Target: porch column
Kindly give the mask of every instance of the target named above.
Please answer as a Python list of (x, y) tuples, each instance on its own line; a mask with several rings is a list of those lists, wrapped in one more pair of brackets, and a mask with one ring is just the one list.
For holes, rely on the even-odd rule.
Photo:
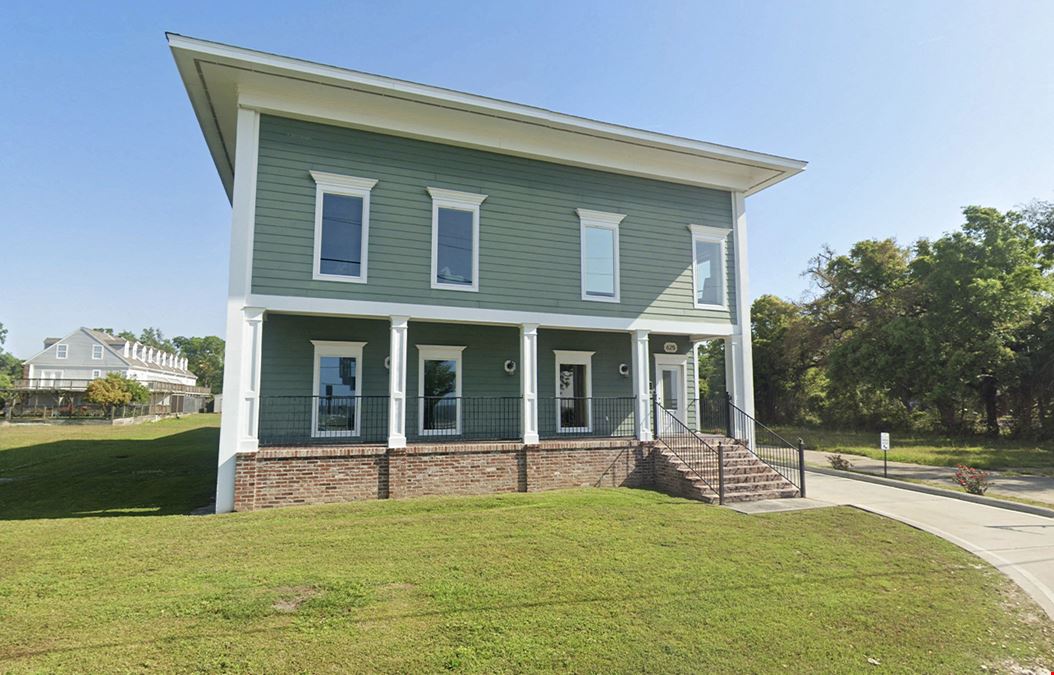
[(636, 330), (631, 333), (632, 339), (632, 376), (633, 390), (636, 397), (635, 424), (637, 438), (642, 441), (648, 441), (652, 440), (651, 400), (649, 358), (649, 330)]
[(727, 347), (731, 346), (732, 366), (735, 384), (732, 394), (734, 403), (750, 416), (754, 417), (754, 398), (751, 323), (751, 307), (749, 297), (749, 271), (747, 267), (747, 223), (745, 213), (745, 197), (742, 192), (733, 193), (735, 279), (735, 323), (731, 338), (726, 344), (726, 364), (729, 352)]
[(538, 411), (538, 377), (537, 336), (538, 324), (521, 324), (520, 329), (520, 349), (522, 410), (523, 416), (522, 425), (524, 445), (535, 445), (539, 443)]
[(408, 316), (391, 316), (389, 362), (389, 410), (388, 419), (389, 423), (388, 448), (406, 448), (406, 393)]
[(224, 370), (224, 392), (229, 402), (222, 415), (219, 449), (216, 499), (216, 513), (232, 512), (234, 505), (235, 455), (240, 452), (255, 452), (258, 448), (259, 398), (264, 310), (255, 306), (229, 312), (227, 330), (227, 345)]

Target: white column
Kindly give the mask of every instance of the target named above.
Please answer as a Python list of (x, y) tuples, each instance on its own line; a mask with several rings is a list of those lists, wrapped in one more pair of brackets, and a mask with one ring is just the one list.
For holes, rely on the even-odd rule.
[(633, 388), (636, 399), (636, 407), (635, 416), (637, 439), (644, 441), (649, 441), (653, 439), (651, 412), (652, 414), (649, 360), (649, 332), (645, 330), (636, 330), (631, 333), (632, 339), (632, 376)]
[(232, 512), (234, 506), (235, 454), (240, 451), (255, 451), (258, 446), (257, 440), (260, 366), (263, 310), (247, 306), (250, 289), (253, 233), (255, 216), (259, 113), (241, 107), (238, 111), (232, 208), (232, 218), (226, 322), (226, 343), (223, 388), (225, 403), (221, 419), (216, 494), (216, 513)]
[(749, 415), (754, 417), (754, 399), (751, 326), (751, 306), (749, 292), (749, 272), (747, 264), (747, 223), (745, 213), (745, 199), (743, 193), (734, 193), (733, 198), (735, 271), (736, 281), (736, 321), (731, 339), (726, 344), (726, 349), (730, 344), (732, 348), (732, 366), (735, 384), (732, 394), (734, 403)]
[(520, 329), (520, 362), (522, 406), (523, 417), (522, 424), (524, 444), (530, 445), (539, 444), (538, 409), (538, 359), (537, 354), (538, 324), (521, 324)]
[(406, 448), (406, 401), (408, 316), (391, 316), (389, 370), (389, 423), (388, 448)]

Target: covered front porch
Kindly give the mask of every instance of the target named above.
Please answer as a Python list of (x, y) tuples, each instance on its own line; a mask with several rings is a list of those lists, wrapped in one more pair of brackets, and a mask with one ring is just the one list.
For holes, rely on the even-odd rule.
[(558, 438), (650, 438), (650, 397), (657, 392), (666, 406), (688, 421), (696, 394), (693, 347), (698, 337), (683, 335), (555, 329), (533, 325), (509, 326), (366, 318), (319, 317), (271, 313), (262, 332), (258, 435), (258, 447), (367, 444), (401, 447), (409, 443), (442, 443), (472, 441), (517, 441), (527, 444)]

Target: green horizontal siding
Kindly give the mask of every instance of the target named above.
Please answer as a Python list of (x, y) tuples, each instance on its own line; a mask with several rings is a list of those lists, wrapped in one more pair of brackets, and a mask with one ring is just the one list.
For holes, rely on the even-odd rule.
[[(733, 223), (730, 193), (680, 185), (421, 141), (264, 115), (261, 122), (252, 291), (263, 294), (398, 302), (616, 317), (644, 316), (655, 319), (729, 321), (730, 312), (694, 309), (692, 299), (690, 223), (730, 229)], [(312, 280), (315, 188), (310, 169), (379, 180), (371, 195), (368, 284)], [(425, 188), (437, 187), (489, 195), (481, 208), (479, 293), (431, 289), (431, 199)], [(620, 229), (621, 303), (581, 301), (580, 264), (580, 226), (575, 208), (625, 213)], [(734, 306), (733, 239), (728, 237), (729, 306)]]

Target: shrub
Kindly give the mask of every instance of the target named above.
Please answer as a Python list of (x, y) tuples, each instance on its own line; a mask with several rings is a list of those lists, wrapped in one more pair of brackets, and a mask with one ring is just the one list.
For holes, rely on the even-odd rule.
[(105, 407), (113, 418), (116, 407), (132, 403), (142, 403), (149, 399), (149, 390), (139, 382), (129, 379), (118, 373), (110, 372), (106, 377), (94, 380), (88, 384), (86, 391), (86, 399), (90, 402)]
[(850, 461), (838, 454), (827, 455), (827, 459), (833, 469), (848, 471), (852, 469), (852, 465)]
[(991, 485), (989, 473), (982, 470), (959, 464), (955, 476), (956, 482), (965, 489), (968, 493), (978, 495), (983, 495)]

